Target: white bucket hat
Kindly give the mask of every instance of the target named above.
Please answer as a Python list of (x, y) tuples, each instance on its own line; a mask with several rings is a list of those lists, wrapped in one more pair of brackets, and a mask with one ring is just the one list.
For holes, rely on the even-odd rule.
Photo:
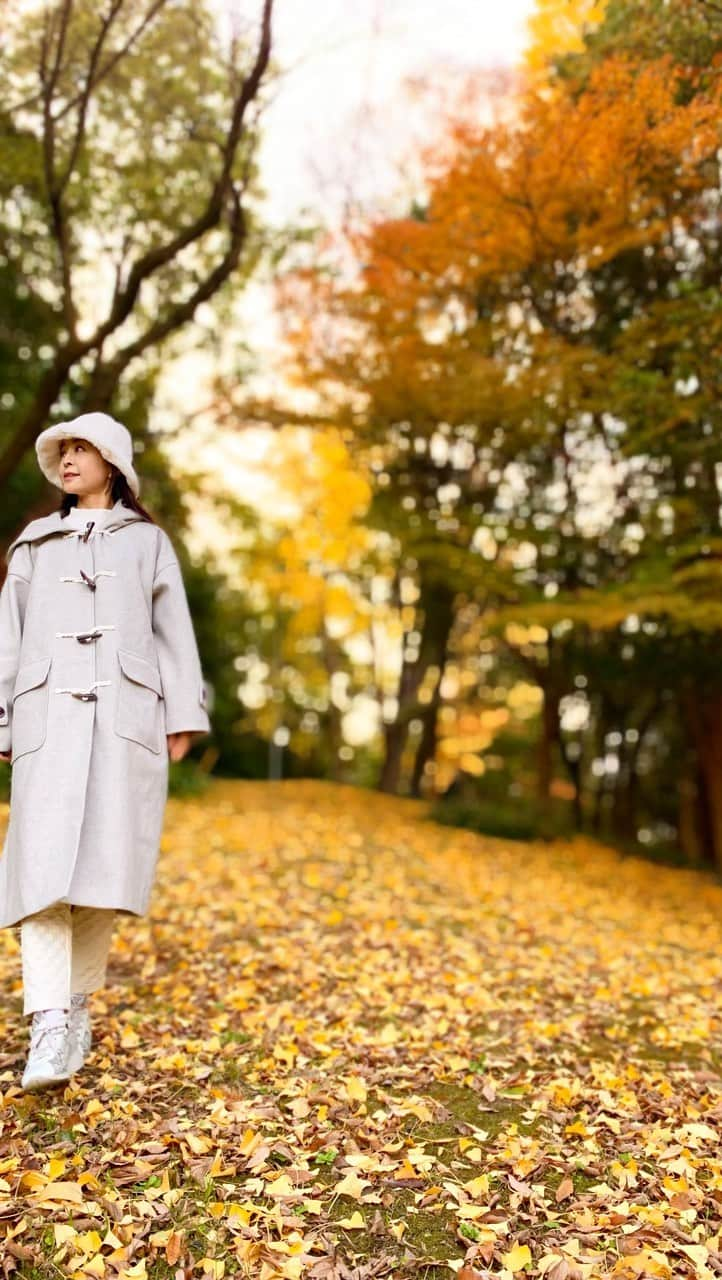
[(49, 481), (60, 488), (64, 488), (60, 472), (60, 440), (72, 438), (87, 440), (97, 448), (101, 455), (124, 475), (134, 496), (138, 496), (140, 488), (139, 479), (133, 467), (133, 446), (131, 434), (124, 425), (103, 412), (90, 412), (79, 416), (69, 421), (56, 424), (42, 431), (34, 443), (40, 469)]

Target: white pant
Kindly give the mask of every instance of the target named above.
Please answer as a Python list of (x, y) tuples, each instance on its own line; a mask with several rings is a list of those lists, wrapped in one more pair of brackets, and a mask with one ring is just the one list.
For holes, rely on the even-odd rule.
[(24, 1013), (29, 1014), (41, 1009), (60, 1008), (70, 1009), (71, 994), (93, 992), (105, 984), (107, 959), (115, 917), (114, 909), (77, 906), (59, 902), (21, 921), (21, 944), (24, 999)]

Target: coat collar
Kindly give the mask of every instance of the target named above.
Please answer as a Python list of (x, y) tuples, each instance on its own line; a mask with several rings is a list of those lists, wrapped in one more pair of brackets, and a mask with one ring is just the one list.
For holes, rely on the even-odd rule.
[[(60, 511), (56, 511), (47, 516), (30, 522), (6, 549), (5, 558), (8, 563), (14, 549), (22, 543), (40, 542), (54, 535), (65, 534), (68, 530), (67, 522), (62, 519)], [(120, 499), (115, 502), (103, 529), (114, 529), (145, 519), (140, 514), (125, 506)]]

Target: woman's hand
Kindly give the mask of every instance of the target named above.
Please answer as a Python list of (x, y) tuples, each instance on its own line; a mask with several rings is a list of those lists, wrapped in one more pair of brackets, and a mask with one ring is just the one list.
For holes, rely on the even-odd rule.
[(174, 762), (181, 760), (187, 753), (192, 743), (192, 733), (189, 731), (185, 731), (167, 735), (168, 751), (170, 760)]
[(11, 752), (9, 751), (7, 752), (0, 752), (0, 759), (7, 761), (10, 761), (11, 757)]

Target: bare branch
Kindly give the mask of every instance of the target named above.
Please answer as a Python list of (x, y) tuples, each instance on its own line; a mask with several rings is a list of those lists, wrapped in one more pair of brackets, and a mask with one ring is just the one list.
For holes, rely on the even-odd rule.
[(106, 407), (120, 378), (132, 361), (139, 357), (147, 350), (159, 344), (190, 321), (200, 305), (214, 295), (237, 267), (246, 238), (247, 231), (242, 202), (249, 177), (250, 157), (247, 157), (242, 182), (238, 188), (231, 182), (228, 194), (230, 204), (229, 227), (229, 243), (225, 254), (207, 278), (201, 282), (185, 301), (176, 305), (167, 315), (159, 319), (134, 341), (116, 353), (105, 366), (100, 362), (96, 366), (84, 402), (89, 409)]
[[(77, 159), (85, 134), (85, 127), (90, 96), (95, 84), (96, 72), (104, 43), (115, 18), (122, 7), (124, 0), (112, 0), (110, 8), (100, 25), (99, 31), (91, 51), (86, 79), (79, 98), (78, 115), (73, 140), (63, 176), (58, 180), (57, 187), (58, 196), (62, 195), (74, 170)], [(63, 113), (59, 112), (55, 119), (59, 120)]]
[[(93, 80), (92, 88), (96, 88), (108, 75), (116, 65), (135, 45), (157, 13), (167, 4), (168, 0), (154, 0), (145, 16), (130, 35), (97, 71)], [(19, 111), (35, 106), (41, 100), (42, 94), (33, 94), (6, 109), (7, 115), (12, 115)], [(55, 116), (56, 121), (60, 120), (81, 104), (84, 90), (70, 98)], [(120, 0), (117, 7), (118, 12), (126, 0)]]
[(51, 224), (59, 256), (62, 286), (62, 296), (64, 316), (69, 333), (74, 337), (77, 329), (77, 312), (73, 297), (69, 238), (56, 177), (56, 147), (55, 118), (53, 114), (53, 99), (60, 72), (72, 8), (72, 0), (63, 0), (57, 44), (52, 67), (48, 70), (50, 44), (52, 36), (47, 22), (42, 43), (39, 73), (42, 88), (43, 110), (43, 170), (51, 218)]
[(84, 400), (86, 407), (100, 408), (108, 404), (120, 378), (130, 363), (152, 347), (156, 346), (191, 320), (199, 306), (213, 296), (232, 273), (238, 264), (246, 235), (245, 217), (238, 194), (234, 191), (229, 244), (224, 255), (212, 271), (191, 293), (188, 298), (174, 307), (163, 317), (159, 319), (135, 340), (117, 352), (107, 364), (98, 366)]
[(231, 173), (242, 130), (246, 109), (256, 94), (270, 57), (272, 0), (264, 0), (264, 5), (260, 40), (254, 66), (244, 82), (233, 108), (230, 125), (224, 147), (222, 169), (211, 190), (206, 206), (197, 219), (175, 235), (164, 245), (157, 246), (143, 255), (132, 265), (124, 288), (115, 294), (108, 317), (98, 328), (92, 340), (92, 345), (100, 345), (106, 337), (120, 326), (130, 313), (136, 301), (142, 284), (175, 258), (187, 247), (200, 239), (209, 231), (217, 227), (221, 219), (225, 199), (232, 185)]
[(230, 177), (233, 161), (239, 140), (247, 106), (257, 95), (261, 80), (267, 67), (270, 55), (271, 41), (271, 21), (273, 0), (264, 0), (259, 45), (255, 63), (249, 76), (246, 77), (236, 103), (227, 140), (225, 165), (218, 183), (224, 188)]
[[(166, 4), (168, 0), (154, 0), (145, 16), (128, 38), (124, 44), (119, 47), (98, 71), (93, 80), (91, 88), (96, 88), (108, 75), (120, 60), (127, 55), (140, 38), (152, 21)], [(80, 103), (82, 93), (70, 101), (62, 110), (58, 117), (60, 118)], [(122, 6), (125, 0), (116, 0), (118, 11)]]
[[(209, 191), (206, 204), (199, 217), (164, 243), (144, 253), (131, 266), (123, 286), (119, 275), (107, 317), (89, 338), (79, 341), (70, 287), (70, 253), (56, 168), (55, 126), (59, 117), (52, 114), (53, 96), (61, 64), (72, 0), (63, 0), (60, 29), (53, 57), (49, 55), (54, 42), (48, 30), (41, 51), (41, 78), (46, 125), (45, 171), (53, 218), (53, 234), (59, 248), (63, 275), (65, 311), (71, 338), (58, 352), (24, 418), (0, 458), (0, 488), (17, 467), (50, 412), (72, 369), (90, 352), (98, 352), (98, 359), (85, 400), (108, 405), (126, 368), (135, 359), (190, 321), (199, 305), (213, 296), (237, 267), (248, 236), (243, 203), (248, 178), (234, 181), (233, 170), (239, 143), (246, 127), (246, 111), (257, 95), (270, 58), (273, 0), (263, 0), (260, 35), (253, 65), (234, 97), (227, 134), (223, 143), (220, 170)], [(102, 350), (107, 338), (118, 330), (134, 309), (142, 284), (178, 257), (180, 253), (226, 221), (229, 241), (219, 261), (203, 281), (193, 283), (189, 296), (151, 324), (147, 330), (103, 364)], [(92, 74), (99, 65), (97, 50), (105, 38), (96, 42), (83, 92), (90, 93), (109, 64)], [(88, 102), (82, 106), (73, 164), (80, 144)], [(145, 25), (167, 0), (154, 0), (145, 17)], [(110, 0), (116, 13), (123, 0)], [(250, 149), (244, 167), (251, 168)]]

